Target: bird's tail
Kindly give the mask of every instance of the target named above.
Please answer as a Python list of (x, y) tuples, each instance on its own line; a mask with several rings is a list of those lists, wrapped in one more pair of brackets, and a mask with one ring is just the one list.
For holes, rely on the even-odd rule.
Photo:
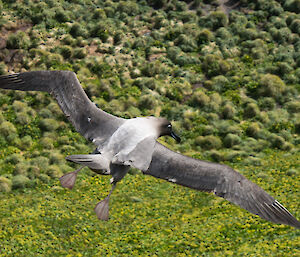
[(88, 154), (86, 155), (71, 155), (66, 157), (66, 160), (79, 164), (83, 166), (86, 166), (92, 169), (97, 170), (103, 170), (108, 171), (109, 169), (109, 160), (104, 157), (100, 154)]

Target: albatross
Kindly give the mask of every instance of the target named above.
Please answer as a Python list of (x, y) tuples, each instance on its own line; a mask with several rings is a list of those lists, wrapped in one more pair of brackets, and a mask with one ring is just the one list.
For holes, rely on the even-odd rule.
[[(77, 155), (66, 156), (66, 159), (98, 171), (103, 171), (113, 176), (112, 177), (111, 182), (112, 188), (108, 196), (96, 205), (95, 210), (98, 218), (102, 220), (108, 220), (109, 216), (109, 198), (116, 185), (126, 174), (131, 166), (139, 169), (144, 172), (148, 169), (151, 162), (155, 144), (158, 137), (168, 135), (180, 142), (180, 137), (177, 136), (172, 129), (171, 123), (166, 118), (145, 117), (143, 118), (135, 118), (126, 120), (112, 135), (112, 136), (106, 139), (95, 138), (91, 141), (95, 142), (98, 140), (96, 152), (99, 154)], [(60, 180), (63, 187), (72, 188), (74, 185), (79, 169), (61, 177)]]
[[(174, 152), (156, 141), (156, 138), (164, 134), (156, 131), (156, 135), (151, 140), (150, 150), (146, 149), (144, 143), (140, 153), (144, 158), (141, 164), (137, 158), (133, 160), (121, 151), (115, 149), (113, 137), (117, 139), (118, 133), (129, 133), (120, 128), (132, 122), (109, 114), (98, 108), (87, 96), (81, 86), (74, 72), (68, 71), (33, 71), (0, 76), (0, 88), (25, 91), (44, 91), (49, 93), (53, 96), (68, 119), (79, 133), (95, 144), (96, 150), (93, 154), (84, 156), (80, 155), (67, 157), (67, 159), (95, 170), (102, 169), (104, 163), (108, 160), (109, 165), (120, 165), (122, 171), (117, 173), (117, 179), (126, 174), (128, 167), (133, 166), (131, 161), (141, 168), (144, 174), (169, 181), (173, 183), (194, 189), (213, 193), (268, 221), (279, 224), (285, 224), (300, 229), (300, 223), (285, 207), (260, 187), (246, 178), (241, 174), (226, 165), (199, 160)], [(107, 203), (100, 202), (95, 209), (99, 219), (108, 219), (108, 203), (109, 196), (103, 200)], [(76, 175), (72, 174), (65, 181), (65, 186), (71, 188), (75, 181)], [(103, 174), (110, 173), (113, 169), (108, 168)], [(137, 140), (133, 138), (132, 141), (136, 147)], [(145, 158), (143, 151), (150, 153)], [(104, 150), (113, 152), (108, 155)], [(147, 157), (151, 159), (149, 164)], [(168, 134), (172, 136), (170, 130)], [(61, 183), (64, 184), (64, 178)]]

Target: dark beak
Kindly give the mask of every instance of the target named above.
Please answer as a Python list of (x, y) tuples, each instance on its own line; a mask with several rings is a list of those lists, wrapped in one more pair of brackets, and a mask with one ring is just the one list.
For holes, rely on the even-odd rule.
[(181, 138), (178, 136), (172, 131), (170, 135), (172, 136), (170, 137), (173, 137), (179, 144), (181, 142)]

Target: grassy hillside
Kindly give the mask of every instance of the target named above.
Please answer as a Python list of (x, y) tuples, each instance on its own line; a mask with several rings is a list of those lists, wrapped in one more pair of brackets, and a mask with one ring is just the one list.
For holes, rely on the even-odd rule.
[[(227, 6), (221, 1), (206, 0), (192, 1), (96, 1), (88, 0), (66, 1), (15, 1), (0, 1), (0, 74), (33, 70), (71, 70), (75, 72), (89, 97), (105, 111), (126, 118), (149, 115), (164, 116), (173, 122), (175, 129), (182, 138), (182, 144), (177, 144), (170, 138), (159, 139), (172, 149), (196, 158), (225, 163), (235, 168), (274, 196), (299, 218), (300, 122), (300, 0), (231, 1)], [(68, 122), (51, 96), (42, 93), (5, 91), (0, 90), (0, 192), (1, 204), (0, 242), (4, 242), (0, 255), (7, 256), (68, 255), (135, 255), (193, 255), (251, 255), (256, 256), (270, 254), (276, 256), (299, 254), (299, 234), (293, 228), (267, 223), (224, 201), (207, 194), (184, 188), (141, 175), (134, 170), (120, 184), (113, 196), (111, 218), (108, 223), (98, 222), (92, 210), (96, 202), (108, 193), (108, 177), (99, 177), (88, 171), (81, 175), (75, 190), (71, 192), (60, 188), (57, 178), (76, 167), (64, 161), (65, 155), (90, 152), (94, 149)]]

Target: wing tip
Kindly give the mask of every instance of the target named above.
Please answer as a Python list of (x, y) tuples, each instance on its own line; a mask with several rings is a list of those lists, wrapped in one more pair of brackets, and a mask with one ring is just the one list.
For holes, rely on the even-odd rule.
[(272, 205), (273, 209), (274, 207), (276, 211), (281, 219), (281, 223), (284, 224), (292, 226), (298, 229), (300, 229), (300, 221), (297, 220), (285, 207), (276, 200), (275, 200)]
[(276, 200), (274, 200), (271, 204), (264, 202), (263, 204), (259, 204), (264, 208), (260, 209), (260, 213), (258, 214), (257, 215), (264, 219), (272, 222), (276, 224), (282, 224), (287, 225), (300, 229), (300, 223), (285, 207)]

